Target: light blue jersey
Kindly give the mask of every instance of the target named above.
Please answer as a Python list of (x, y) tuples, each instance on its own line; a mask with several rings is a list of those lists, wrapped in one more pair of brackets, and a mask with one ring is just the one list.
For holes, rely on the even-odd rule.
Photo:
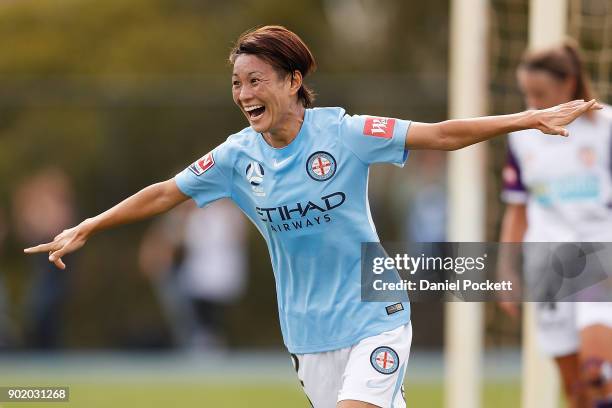
[(306, 110), (303, 124), (297, 136), (288, 146), (276, 149), (267, 144), (261, 135), (249, 127), (231, 136), (222, 144), (176, 176), (175, 180), (180, 190), (202, 206), (221, 198), (230, 197), (257, 227), (267, 241), (275, 277), (281, 328), (285, 344), (291, 353), (313, 353), (348, 347), (363, 339), (408, 323), (410, 319), (409, 303), (388, 310), (385, 303), (361, 302), (361, 242), (379, 242), (370, 213), (367, 192), (369, 166), (374, 163), (392, 163), (402, 166), (406, 159), (405, 138), (410, 122), (396, 119), (346, 115), (343, 108), (317, 108)]

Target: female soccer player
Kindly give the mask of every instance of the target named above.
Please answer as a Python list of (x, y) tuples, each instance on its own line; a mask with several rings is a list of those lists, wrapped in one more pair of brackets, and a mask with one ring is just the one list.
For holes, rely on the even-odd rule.
[(401, 391), (412, 335), (408, 303), (387, 304), (360, 301), (360, 243), (379, 241), (370, 215), (367, 194), (368, 171), (370, 164), (384, 162), (403, 165), (409, 149), (430, 149), (453, 150), (485, 140), (501, 133), (535, 127), (549, 134), (567, 134), (563, 127), (581, 114), (598, 107), (596, 102), (575, 101), (543, 111), (529, 111), (512, 115), (425, 124), (396, 119), (367, 116), (348, 116), (342, 108), (311, 108), (315, 96), (302, 80), (315, 69), (315, 61), (309, 49), (297, 35), (283, 27), (267, 26), (241, 35), (231, 53), (233, 99), (250, 125), (198, 160), (172, 179), (147, 187), (109, 210), (59, 234), (53, 242), (26, 249), (27, 253), (48, 251), (50, 261), (63, 268), (62, 256), (79, 248), (97, 231), (160, 214), (191, 197), (200, 207), (223, 197), (230, 197), (258, 228), (268, 244), (276, 281), (277, 297), (282, 333), (307, 396), (316, 408), (405, 407)]
[[(500, 240), (507, 242), (608, 242), (612, 240), (612, 109), (606, 105), (602, 111), (585, 114), (567, 127), (574, 137), (567, 139), (537, 137), (535, 129), (510, 134), (508, 162), (503, 172), (504, 186), (503, 198), (507, 203)], [(560, 372), (565, 394), (572, 407), (612, 407), (612, 303), (560, 303), (539, 303), (537, 311), (537, 335), (540, 348), (547, 354), (554, 357)], [(582, 68), (583, 64), (574, 45), (567, 44), (556, 48), (526, 54), (518, 69), (517, 78), (528, 108), (543, 109), (575, 99), (591, 99), (590, 83)], [(512, 314), (516, 313), (512, 304), (504, 304), (505, 309)], [(536, 271), (544, 274), (553, 271)]]

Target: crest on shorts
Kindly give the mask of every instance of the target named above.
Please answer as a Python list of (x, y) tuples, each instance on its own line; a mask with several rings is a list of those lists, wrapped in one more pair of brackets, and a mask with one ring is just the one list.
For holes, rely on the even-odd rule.
[(399, 366), (399, 357), (397, 353), (391, 348), (386, 346), (382, 346), (375, 349), (372, 353), (370, 359), (371, 364), (375, 370), (383, 374), (392, 374), (396, 371)]
[(335, 174), (337, 165), (334, 157), (328, 153), (321, 150), (310, 155), (306, 164), (306, 169), (309, 176), (316, 181), (325, 181), (331, 178)]

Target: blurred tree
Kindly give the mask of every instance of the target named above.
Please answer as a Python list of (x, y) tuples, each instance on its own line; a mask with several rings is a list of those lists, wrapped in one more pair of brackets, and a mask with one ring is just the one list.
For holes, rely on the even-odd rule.
[[(227, 54), (238, 35), (247, 29), (264, 24), (283, 24), (300, 34), (313, 50), (321, 69), (312, 79), (321, 104), (342, 105), (354, 112), (382, 113), (424, 120), (444, 119), (448, 1), (408, 2), (396, 0), (376, 1), (374, 6), (385, 11), (378, 24), (372, 59), (359, 53), (359, 47), (345, 47), (347, 40), (339, 35), (338, 25), (344, 24), (366, 41), (372, 32), (369, 23), (374, 2), (360, 0), (362, 13), (359, 26), (348, 16), (331, 17), (328, 1), (237, 0), (233, 1), (191, 0), (24, 0), (0, 4), (0, 36), (3, 45), (0, 63), (0, 201), (5, 202), (20, 180), (44, 166), (53, 165), (65, 169), (74, 181), (82, 216), (91, 216), (146, 185), (170, 176), (247, 124), (232, 104)], [(69, 304), (69, 343), (76, 346), (107, 346), (131, 342), (124, 334), (150, 332), (162, 342), (161, 319), (145, 281), (136, 272), (136, 248), (144, 225), (137, 225), (106, 233), (93, 239), (81, 256), (74, 296)], [(247, 296), (227, 321), (235, 345), (280, 345), (280, 330), (260, 330), (264, 327), (278, 327), (273, 279), (266, 248), (255, 229), (251, 228), (251, 269), (253, 276)], [(14, 242), (0, 263), (9, 267), (11, 291), (17, 293), (23, 285), (24, 260)], [(379, 224), (382, 235), (393, 234), (393, 221), (385, 214)]]

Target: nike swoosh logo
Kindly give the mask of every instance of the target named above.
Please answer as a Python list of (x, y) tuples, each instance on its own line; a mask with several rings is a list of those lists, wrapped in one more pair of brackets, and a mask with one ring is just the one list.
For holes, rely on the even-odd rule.
[(275, 168), (276, 167), (280, 167), (288, 161), (291, 159), (289, 158), (287, 158), (281, 161), (274, 160), (273, 164)]

